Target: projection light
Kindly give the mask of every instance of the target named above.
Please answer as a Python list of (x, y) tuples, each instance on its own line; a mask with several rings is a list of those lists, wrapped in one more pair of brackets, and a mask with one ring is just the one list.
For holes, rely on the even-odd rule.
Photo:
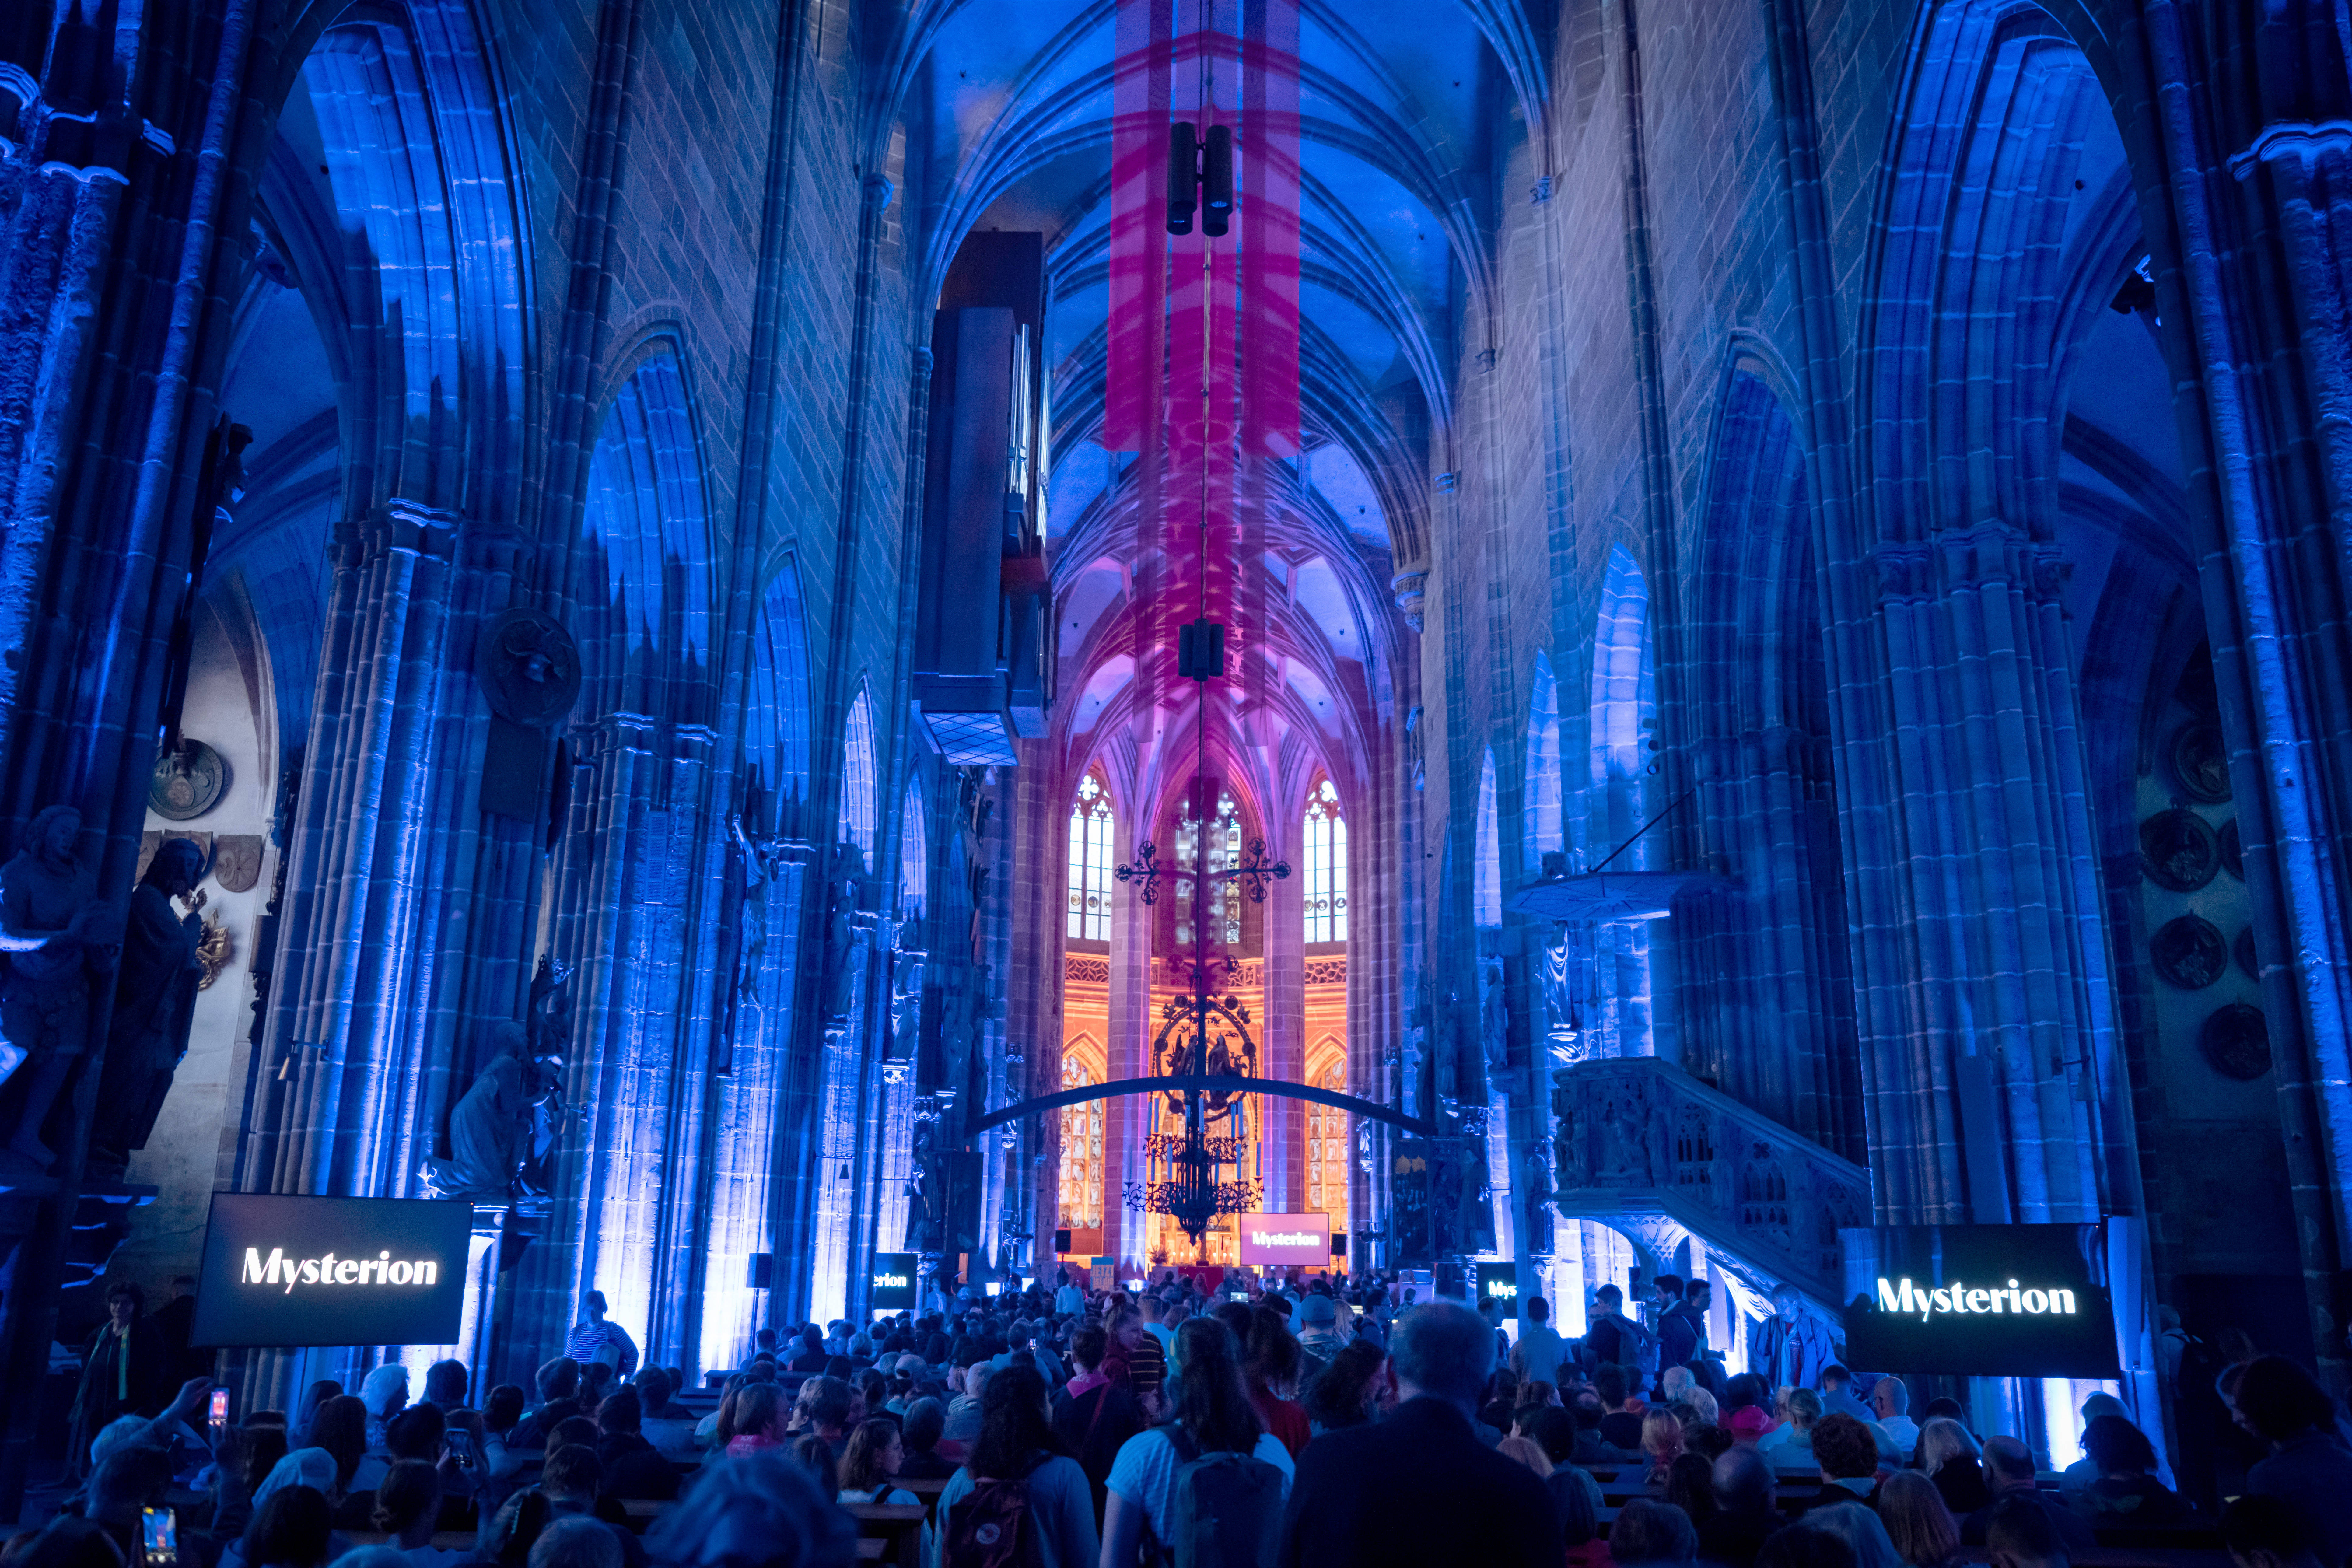
[(1226, 235), (1234, 201), (1234, 168), (1231, 128), (1213, 124), (1202, 138), (1194, 121), (1177, 121), (1171, 131), (1168, 173), (1168, 233), (1181, 235), (1192, 232), (1195, 213), (1200, 212), (1202, 233), (1213, 237)]

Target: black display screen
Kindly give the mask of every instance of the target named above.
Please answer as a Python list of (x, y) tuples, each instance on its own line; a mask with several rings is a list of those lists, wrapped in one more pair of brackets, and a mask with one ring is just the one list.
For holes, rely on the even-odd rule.
[(1974, 1375), (2104, 1378), (2118, 1375), (2116, 1333), (2105, 1281), (2104, 1232), (2095, 1224), (1882, 1227), (1842, 1231), (1849, 1296), (1845, 1316), (1847, 1364), (1881, 1373), (1933, 1373)]
[(908, 1252), (874, 1253), (870, 1286), (869, 1305), (874, 1311), (896, 1311), (913, 1309), (917, 1305), (919, 1254)]
[(1516, 1266), (1512, 1261), (1498, 1262), (1480, 1262), (1475, 1265), (1475, 1286), (1480, 1297), (1492, 1299), (1501, 1310), (1504, 1317), (1516, 1319), (1522, 1315)]
[(207, 1347), (448, 1344), (457, 1340), (463, 1312), (473, 1209), (462, 1202), (215, 1193), (204, 1252), (191, 1343)]

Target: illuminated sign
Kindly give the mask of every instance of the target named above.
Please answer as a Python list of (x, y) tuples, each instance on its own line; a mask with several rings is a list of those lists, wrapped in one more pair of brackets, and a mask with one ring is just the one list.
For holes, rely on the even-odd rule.
[(462, 1318), (473, 1215), (471, 1205), (444, 1201), (317, 1197), (282, 1194), (218, 1194), (213, 1196), (190, 1343), (209, 1347), (276, 1347), (446, 1344), (457, 1341)]
[(1328, 1267), (1331, 1258), (1329, 1216), (1322, 1213), (1295, 1213), (1287, 1214), (1246, 1214), (1239, 1216), (1240, 1243), (1239, 1260), (1243, 1265)]
[(919, 1259), (919, 1254), (905, 1252), (873, 1254), (868, 1305), (875, 1311), (892, 1311), (913, 1309), (917, 1304), (917, 1279)]
[(2009, 1279), (2007, 1287), (1969, 1289), (1958, 1283), (1930, 1290), (1917, 1288), (1907, 1276), (1897, 1285), (1882, 1276), (1877, 1279), (1876, 1310), (1885, 1312), (1916, 1313), (1924, 1323), (1935, 1313), (2009, 1313), (2012, 1315), (2075, 1314), (2077, 1310), (2076, 1291), (2066, 1289), (2043, 1289), (2029, 1288), (2020, 1290), (2018, 1279)]
[(2101, 1227), (2094, 1225), (2018, 1225), (2014, 1226), (1895, 1226), (1843, 1230), (1846, 1363), (1886, 1372), (2001, 1376), (2105, 1378), (2118, 1375), (2116, 1332), (2105, 1280), (2106, 1250)]
[(1478, 1298), (1491, 1298), (1503, 1310), (1505, 1316), (1516, 1318), (1520, 1315), (1520, 1297), (1516, 1264), (1509, 1261), (1479, 1262), (1475, 1265), (1475, 1280)]

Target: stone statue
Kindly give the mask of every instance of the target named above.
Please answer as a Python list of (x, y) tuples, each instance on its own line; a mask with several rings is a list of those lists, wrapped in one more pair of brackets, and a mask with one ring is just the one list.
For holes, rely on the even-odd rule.
[(26, 1072), (5, 1157), (9, 1163), (45, 1173), (57, 1156), (40, 1139), (40, 1131), (86, 1043), (90, 980), (110, 969), (114, 952), (103, 935), (111, 911), (97, 900), (93, 880), (74, 854), (81, 818), (73, 807), (55, 805), (37, 814), (26, 829), (20, 851), (0, 871), (0, 1083), (13, 1082), (19, 1071)]
[(521, 1025), (502, 1021), (490, 1026), (491, 1058), (450, 1112), (448, 1159), (428, 1159), (423, 1173), (434, 1194), (440, 1197), (501, 1199), (510, 1196), (532, 1132), (535, 1079), (528, 1056), (529, 1037)]
[(1490, 1081), (1508, 1071), (1508, 1011), (1503, 967), (1499, 961), (1489, 960), (1484, 968), (1479, 1020), (1481, 1045)]
[(872, 935), (857, 919), (858, 882), (862, 863), (859, 851), (852, 845), (837, 847), (836, 875), (831, 879), (824, 958), (824, 1016), (829, 1023), (845, 1022), (856, 1010)]
[(1541, 950), (1539, 977), (1547, 1045), (1558, 1065), (1570, 1065), (1577, 1058), (1578, 1033), (1570, 994), (1570, 943), (1566, 925), (1558, 928), (1556, 942)]
[(918, 945), (921, 940), (919, 918), (911, 912), (901, 923), (893, 938), (894, 956), (891, 1005), (889, 1057), (896, 1061), (911, 1062), (917, 1056), (919, 1045), (923, 982), (927, 955)]
[(1527, 1207), (1524, 1236), (1519, 1239), (1522, 1256), (1549, 1255), (1553, 1247), (1553, 1190), (1550, 1166), (1540, 1149), (1528, 1150), (1523, 1169)]
[(919, 1116), (914, 1134), (909, 1177), (906, 1189), (908, 1204), (905, 1248), (920, 1253), (937, 1248), (941, 1233), (938, 1209), (936, 1162), (937, 1145), (929, 1117)]
[[(161, 845), (132, 895), (117, 980), (115, 1001), (90, 1141), (90, 1162), (95, 1170), (120, 1173), (132, 1151), (144, 1148), (188, 1045), (195, 996), (204, 978), (202, 891), (195, 886), (204, 870), (205, 853), (191, 841), (175, 837)], [(191, 909), (183, 916), (173, 900), (188, 900)]]

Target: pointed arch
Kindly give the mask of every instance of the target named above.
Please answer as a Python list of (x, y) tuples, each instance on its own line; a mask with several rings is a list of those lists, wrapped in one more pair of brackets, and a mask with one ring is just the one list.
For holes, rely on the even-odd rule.
[(877, 813), (876, 741), (869, 694), (862, 684), (851, 705), (845, 723), (842, 788), (836, 841), (856, 847), (870, 863), (874, 848)]
[(1491, 745), (1484, 752), (1476, 797), (1473, 867), (1473, 921), (1481, 928), (1499, 927), (1502, 923), (1500, 857), (1496, 816), (1496, 779), (1495, 756)]
[(1068, 904), (1065, 936), (1071, 941), (1108, 943), (1111, 920), (1111, 881), (1116, 824), (1115, 808), (1108, 784), (1098, 763), (1088, 766), (1075, 792), (1070, 811), (1067, 852)]
[(592, 451), (579, 544), (570, 556), (573, 631), (582, 649), (585, 713), (634, 712), (662, 716), (681, 723), (709, 723), (715, 696), (709, 682), (712, 604), (710, 533), (703, 476), (685, 381), (672, 346), (665, 342), (656, 347), (623, 384), (604, 418)]
[(746, 715), (745, 755), (747, 765), (758, 769), (763, 786), (781, 803), (776, 824), (781, 827), (795, 818), (799, 804), (807, 798), (810, 782), (810, 680), (806, 627), (795, 563), (788, 559), (762, 595), (754, 639), (751, 699)]
[(1302, 832), (1304, 940), (1310, 944), (1345, 943), (1349, 940), (1348, 826), (1339, 791), (1328, 774), (1319, 771), (1307, 794)]
[(919, 916), (923, 910), (928, 898), (929, 843), (926, 801), (919, 776), (910, 775), (902, 799), (899, 849), (899, 907), (903, 916)]
[(1530, 874), (1540, 870), (1544, 853), (1564, 849), (1559, 685), (1548, 656), (1538, 649), (1530, 679), (1522, 794), (1525, 847), (1524, 867)]

